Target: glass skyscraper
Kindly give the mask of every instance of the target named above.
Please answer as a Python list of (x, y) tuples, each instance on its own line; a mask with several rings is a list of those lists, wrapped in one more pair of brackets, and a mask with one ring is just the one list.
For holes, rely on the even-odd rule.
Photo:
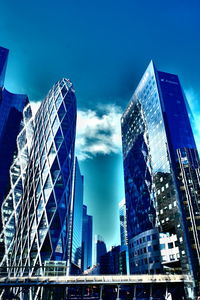
[[(8, 55), (9, 50), (0, 46), (0, 207), (1, 207), (5, 196), (6, 196), (10, 188), (9, 170), (17, 151), (17, 147), (16, 140), (18, 134), (21, 129), (21, 122), (23, 117), (22, 113), (25, 106), (28, 102), (28, 99), (26, 95), (13, 94), (6, 90), (4, 86), (4, 82), (7, 63)], [(2, 223), (1, 213), (0, 216), (0, 260), (1, 260), (5, 252), (3, 240)]]
[(148, 273), (173, 272), (190, 274), (199, 281), (200, 253), (200, 212), (199, 159), (187, 110), (187, 103), (177, 75), (157, 71), (152, 61), (146, 70), (121, 119), (125, 186), (128, 235), (131, 273)]
[(75, 166), (75, 172), (73, 198), (72, 206), (73, 204), (72, 213), (72, 236), (71, 257), (71, 271), (70, 273), (74, 274), (78, 274), (81, 272), (82, 262), (82, 237), (83, 215), (83, 185), (84, 179), (80, 172), (80, 170), (77, 158), (76, 157)]
[(87, 214), (87, 206), (85, 205), (83, 205), (83, 219), (82, 238), (82, 269), (83, 271), (90, 267), (91, 269), (92, 265), (92, 250), (93, 232), (93, 217)]
[[(51, 265), (59, 261), (64, 263), (66, 267), (66, 274), (77, 273), (81, 266), (82, 222), (83, 187), (83, 179), (80, 173), (78, 162), (74, 158), (75, 133), (76, 129), (76, 100), (74, 91), (71, 82), (66, 79), (62, 79), (54, 85), (41, 105), (34, 118), (31, 117), (31, 113), (27, 106), (24, 111), (24, 119), (22, 129), (18, 137), (18, 154), (11, 168), (10, 172), (13, 177), (10, 191), (3, 204), (2, 212), (6, 236), (5, 239), (6, 250), (5, 261), (7, 265), (11, 267), (10, 275), (31, 275), (38, 274), (41, 270), (41, 266), (47, 265)], [(16, 180), (21, 179), (21, 184), (16, 191)]]

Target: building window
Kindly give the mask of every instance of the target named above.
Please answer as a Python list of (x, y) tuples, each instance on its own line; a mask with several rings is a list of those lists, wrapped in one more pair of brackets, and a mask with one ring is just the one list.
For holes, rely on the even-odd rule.
[(172, 243), (168, 243), (168, 249), (172, 249), (173, 247), (173, 243), (171, 242)]
[(173, 255), (169, 255), (170, 261), (175, 260), (175, 254), (171, 254)]

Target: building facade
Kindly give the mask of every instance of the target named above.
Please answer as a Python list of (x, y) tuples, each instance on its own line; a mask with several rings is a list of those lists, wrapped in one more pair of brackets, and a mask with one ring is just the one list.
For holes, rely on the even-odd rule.
[(70, 258), (71, 264), (71, 274), (79, 274), (81, 273), (82, 263), (82, 237), (83, 215), (83, 187), (84, 179), (82, 175), (81, 174), (77, 158), (76, 157), (75, 164), (75, 171), (74, 188), (73, 203), (72, 201), (73, 206), (72, 211), (72, 237), (71, 256), (71, 260)]
[[(191, 274), (198, 281), (200, 261), (199, 259), (200, 215), (199, 159), (186, 106), (186, 100), (177, 75), (157, 71), (152, 61), (143, 76), (124, 113), (121, 120), (125, 186), (129, 248), (131, 242), (134, 246), (134, 242), (142, 234), (147, 242), (149, 230), (157, 230), (157, 244), (164, 235), (167, 240), (174, 239), (173, 247), (176, 255), (176, 261), (165, 261), (160, 246), (160, 262), (162, 263), (161, 272), (180, 272)], [(156, 272), (156, 268), (148, 266), (149, 272)], [(136, 271), (135, 265), (130, 265), (132, 274)], [(148, 244), (142, 244), (147, 248)]]
[(120, 246), (115, 246), (117, 247), (112, 247), (112, 249), (100, 257), (100, 274), (104, 275), (105, 274), (120, 274), (120, 259), (119, 261), (120, 253)]
[(110, 251), (109, 251), (100, 257), (100, 274), (104, 275), (105, 274), (109, 275), (111, 274), (115, 275), (119, 274), (123, 274), (124, 275), (129, 274), (129, 263), (127, 247), (126, 245), (122, 246), (118, 245), (120, 246), (113, 246)]
[[(10, 187), (10, 182), (9, 171), (14, 158), (17, 152), (17, 146), (16, 142), (17, 136), (21, 129), (21, 123), (23, 116), (23, 111), (24, 107), (28, 104), (28, 99), (26, 95), (15, 94), (8, 92), (4, 86), (4, 82), (6, 70), (8, 56), (9, 50), (2, 47), (0, 47), (0, 206), (1, 208), (4, 199), (9, 191)], [(3, 240), (3, 233), (2, 231), (3, 227), (1, 213), (0, 216), (0, 261), (2, 260), (5, 250)]]
[(29, 103), (23, 110), (23, 120), (21, 123), (21, 130), (17, 138), (17, 148), (18, 152), (12, 163), (10, 170), (10, 188), (9, 192), (3, 202), (1, 209), (2, 221), (4, 230), (2, 232), (3, 238), (3, 242), (5, 249), (3, 258), (0, 263), (2, 267), (5, 266), (10, 265), (10, 261), (16, 230), (19, 220), (19, 214), (21, 207), (21, 201), (25, 187), (26, 172), (28, 167), (29, 159), (31, 151), (31, 142), (33, 135), (33, 121), (31, 107)]
[(130, 266), (132, 273), (137, 274), (153, 274), (155, 273), (160, 274), (162, 271), (161, 257), (159, 239), (159, 235), (158, 230), (155, 228), (141, 233), (130, 239), (129, 246), (129, 252)]
[(85, 205), (83, 205), (83, 218), (82, 237), (82, 270), (84, 271), (92, 267), (92, 250), (93, 232), (93, 217), (87, 214), (87, 206)]
[(96, 259), (96, 265), (100, 264), (100, 260), (101, 256), (107, 253), (106, 245), (103, 239), (99, 234), (98, 236), (97, 234), (95, 243)]
[(123, 199), (119, 204), (120, 223), (120, 232), (121, 244), (122, 246), (127, 245), (128, 245), (128, 240), (127, 227), (127, 223), (126, 208), (125, 199)]
[[(10, 219), (7, 220), (6, 209), (9, 205), (11, 215), (17, 216), (17, 221), (15, 225), (14, 235), (10, 235), (10, 242), (5, 239), (6, 251), (6, 256), (5, 260), (10, 268), (10, 275), (26, 275), (27, 271), (31, 275), (35, 275), (42, 271), (41, 266), (57, 264), (58, 260), (65, 265), (65, 274), (73, 274), (81, 265), (80, 258), (81, 260), (82, 229), (82, 214), (83, 192), (83, 179), (80, 173), (78, 163), (74, 158), (74, 152), (76, 125), (76, 100), (74, 91), (71, 82), (66, 79), (62, 79), (54, 85), (41, 105), (32, 122), (33, 127), (32, 134), (25, 134), (23, 128), (17, 140), (23, 144), (18, 145), (18, 159), (20, 166), (18, 169), (18, 176), (23, 173), (23, 182), (20, 193), (13, 193), (13, 184), (9, 193), (13, 197), (7, 197), (3, 204), (2, 215), (4, 219), (5, 228), (4, 232), (8, 232), (11, 226)], [(30, 146), (29, 151), (23, 152), (26, 146)], [(13, 204), (18, 201), (17, 207)], [(25, 165), (22, 158), (26, 160)]]

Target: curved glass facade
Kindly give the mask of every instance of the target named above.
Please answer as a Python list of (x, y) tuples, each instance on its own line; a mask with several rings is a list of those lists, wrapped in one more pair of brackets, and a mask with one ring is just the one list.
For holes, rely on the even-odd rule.
[(134, 270), (135, 275), (136, 274), (149, 274), (147, 273), (153, 274), (155, 273), (160, 274), (162, 271), (161, 261), (160, 258), (160, 254), (159, 235), (158, 230), (156, 228), (143, 232), (130, 240), (129, 244), (130, 266), (132, 271)]
[(76, 121), (76, 101), (75, 94), (70, 81), (66, 79), (63, 79), (54, 85), (41, 105), (34, 119), (33, 125), (34, 131), (33, 135), (29, 142), (31, 145), (30, 155), (28, 161), (21, 200), (18, 221), (11, 254), (10, 255), (10, 264), (16, 267), (23, 266), (23, 268), (14, 269), (15, 274), (26, 274), (26, 266), (32, 266), (31, 274), (37, 274), (37, 267), (42, 265), (47, 261), (65, 261), (68, 268), (68, 272), (70, 272), (70, 265), (72, 233), (72, 207), (74, 182), (75, 178), (74, 161), (74, 152)]

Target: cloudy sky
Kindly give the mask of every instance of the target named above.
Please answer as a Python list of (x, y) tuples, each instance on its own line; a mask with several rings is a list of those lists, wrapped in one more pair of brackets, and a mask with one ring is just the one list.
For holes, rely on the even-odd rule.
[(43, 99), (53, 84), (62, 77), (70, 78), (74, 85), (76, 92), (78, 108), (77, 149), (81, 170), (85, 178), (85, 202), (88, 206), (88, 212), (94, 216), (94, 234), (102, 234), (108, 246), (119, 244), (119, 229), (118, 202), (124, 197), (120, 131), (120, 117), (150, 60), (153, 59), (158, 69), (178, 74), (190, 104), (194, 117), (197, 122), (196, 132), (200, 131), (198, 125), (200, 106), (200, 60), (199, 56), (200, 50), (200, 0), (170, 0), (166, 1), (156, 0), (100, 0), (59, 0), (55, 1), (51, 0), (0, 0), (0, 45), (10, 49), (6, 81), (6, 86), (11, 92), (26, 93), (32, 102), (37, 103)]

